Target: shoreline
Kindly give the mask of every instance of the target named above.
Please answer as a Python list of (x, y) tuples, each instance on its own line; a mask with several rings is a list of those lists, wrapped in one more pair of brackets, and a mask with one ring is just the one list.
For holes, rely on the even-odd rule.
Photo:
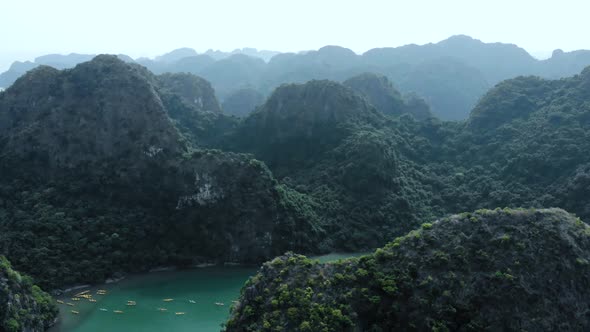
[(203, 268), (216, 267), (259, 267), (262, 265), (254, 264), (246, 264), (230, 262), (216, 263), (209, 262), (207, 263), (202, 263), (194, 264), (184, 268), (176, 266), (163, 266), (152, 268), (146, 271), (129, 273), (118, 273), (119, 277), (112, 277), (108, 278), (102, 282), (94, 284), (82, 284), (70, 285), (62, 289), (55, 289), (50, 292), (53, 297), (60, 297), (77, 290), (83, 289), (100, 287), (102, 285), (109, 285), (116, 284), (130, 276), (166, 272), (177, 272), (185, 270), (199, 269)]
[[(116, 284), (128, 277), (138, 275), (165, 272), (176, 272), (186, 270), (214, 267), (253, 267), (260, 268), (264, 262), (257, 264), (249, 264), (233, 262), (205, 262), (191, 265), (187, 267), (181, 267), (172, 265), (156, 267), (150, 269), (142, 272), (124, 273), (121, 272), (113, 274), (119, 277), (110, 277), (102, 282), (94, 284), (82, 284), (70, 285), (63, 289), (55, 289), (50, 292), (52, 296), (59, 297), (77, 290), (96, 287), (103, 285), (109, 285)], [(320, 259), (327, 256), (334, 255), (338, 255), (354, 257), (357, 255), (363, 255), (373, 252), (371, 251), (364, 251), (362, 252), (351, 253), (343, 252), (333, 252), (321, 255), (313, 256), (306, 256), (311, 259)]]

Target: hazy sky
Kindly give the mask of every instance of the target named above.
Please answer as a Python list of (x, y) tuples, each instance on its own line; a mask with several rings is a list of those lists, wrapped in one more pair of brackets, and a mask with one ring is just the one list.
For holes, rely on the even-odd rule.
[(328, 44), (337, 44), (361, 53), (373, 47), (396, 46), (412, 43), (420, 44), (439, 41), (455, 34), (466, 34), (486, 42), (506, 42), (518, 44), (533, 53), (550, 51), (556, 48), (567, 50), (590, 48), (589, 27), (590, 0), (405, 0), (202, 0), (0, 0), (0, 71), (5, 70), (13, 60), (27, 60), (46, 53), (124, 53), (133, 57), (158, 55), (179, 47), (191, 47), (201, 52), (210, 48), (228, 51), (245, 46), (283, 51), (316, 49)]

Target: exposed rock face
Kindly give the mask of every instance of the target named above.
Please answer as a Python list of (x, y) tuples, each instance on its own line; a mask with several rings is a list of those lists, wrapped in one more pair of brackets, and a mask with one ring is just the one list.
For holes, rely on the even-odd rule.
[(290, 253), (265, 264), (259, 273), (245, 287), (227, 325), (227, 331), (253, 331), (278, 329), (309, 331), (480, 331), (484, 330), (497, 331), (584, 331), (590, 328), (590, 305), (587, 300), (590, 296), (590, 227), (562, 209), (543, 210), (484, 210), (452, 216), (423, 226), (370, 255), (334, 263), (320, 264)]
[(309, 200), (298, 193), (278, 184), (264, 164), (240, 154), (206, 151), (193, 154), (191, 159), (181, 164), (180, 168), (183, 180), (169, 183), (171, 193), (174, 187), (177, 191), (176, 214), (178, 219), (201, 228), (200, 232), (193, 234), (188, 245), (206, 248), (194, 252), (204, 252), (221, 260), (236, 262), (259, 262), (282, 253), (289, 248), (305, 251), (313, 250), (317, 245), (312, 242), (319, 237), (316, 230), (317, 216), (304, 214), (304, 209), (308, 209)]
[(58, 312), (58, 309), (49, 295), (41, 290), (38, 286), (32, 284), (32, 280), (28, 277), (24, 276), (13, 270), (9, 262), (2, 256), (0, 256), (0, 331), (11, 332), (40, 332), (44, 331), (53, 324)]

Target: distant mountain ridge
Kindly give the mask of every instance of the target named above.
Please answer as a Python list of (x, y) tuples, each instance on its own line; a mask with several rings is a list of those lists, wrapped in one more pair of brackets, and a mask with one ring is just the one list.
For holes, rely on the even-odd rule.
[[(191, 48), (181, 48), (153, 59), (141, 58), (136, 60), (120, 55), (122, 59), (128, 62), (134, 61), (145, 66), (156, 74), (168, 72), (186, 72), (198, 75), (211, 82), (221, 102), (238, 91), (247, 88), (255, 90), (264, 97), (268, 96), (275, 88), (285, 83), (303, 83), (313, 79), (342, 81), (365, 72), (373, 72), (387, 76), (402, 93), (415, 93), (426, 101), (434, 115), (444, 120), (463, 120), (487, 90), (503, 80), (525, 75), (535, 75), (552, 79), (560, 78), (574, 75), (590, 64), (590, 51), (583, 50), (568, 52), (556, 50), (549, 59), (538, 60), (516, 45), (501, 43), (485, 43), (468, 36), (458, 35), (436, 43), (395, 47), (376, 48), (360, 54), (339, 46), (325, 46), (318, 50), (295, 53), (283, 53), (245, 48), (227, 52), (209, 50), (201, 55)], [(59, 69), (71, 67), (79, 62), (88, 60), (93, 56), (72, 54), (68, 56), (53, 55), (40, 57), (34, 62), (14, 63), (11, 69), (0, 75), (0, 87), (7, 87), (25, 72), (40, 64), (50, 65)]]

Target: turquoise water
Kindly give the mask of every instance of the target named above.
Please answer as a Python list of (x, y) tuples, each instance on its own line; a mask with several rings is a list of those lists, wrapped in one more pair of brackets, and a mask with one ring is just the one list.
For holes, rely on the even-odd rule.
[[(219, 331), (223, 322), (227, 319), (230, 306), (239, 295), (240, 290), (246, 280), (257, 271), (253, 268), (229, 267), (211, 267), (186, 271), (158, 272), (129, 277), (118, 283), (99, 287), (108, 291), (105, 296), (97, 295), (94, 288), (92, 293), (97, 302), (92, 303), (84, 299), (73, 301), (69, 298), (63, 298), (64, 302), (74, 303), (74, 308), (60, 303), (60, 323), (51, 330), (57, 332), (101, 332), (105, 331), (116, 332), (143, 331), (147, 332), (156, 331)], [(131, 307), (126, 305), (127, 301), (136, 301), (136, 306)], [(122, 310), (124, 314), (115, 314), (113, 310)], [(71, 310), (79, 311), (78, 315), (71, 314)], [(168, 298), (173, 298), (173, 302), (163, 302)], [(167, 312), (161, 312), (157, 308), (166, 308)], [(185, 312), (185, 315), (176, 315), (175, 312)], [(216, 302), (224, 303), (224, 306), (217, 306)], [(189, 303), (191, 299), (196, 303)], [(100, 308), (109, 310), (104, 312)]]
[[(60, 317), (59, 322), (50, 332), (127, 332), (134, 331), (143, 332), (178, 331), (205, 332), (220, 331), (222, 323), (226, 321), (232, 302), (238, 298), (241, 289), (247, 279), (256, 273), (257, 269), (250, 267), (208, 267), (182, 271), (160, 272), (131, 276), (117, 283), (91, 288), (92, 297), (97, 302), (91, 302), (83, 298), (75, 302), (70, 298), (81, 289), (58, 299), (74, 304), (73, 307), (58, 303), (60, 309)], [(360, 255), (362, 254), (330, 254), (313, 258), (324, 262)], [(96, 295), (96, 289), (108, 290), (106, 295)], [(127, 306), (127, 301), (136, 301), (136, 306)], [(171, 303), (162, 301), (169, 298), (174, 299)], [(121, 310), (122, 314), (114, 313), (114, 310)], [(176, 315), (175, 312), (184, 312), (184, 315)], [(79, 311), (77, 315), (72, 313), (71, 310)], [(163, 307), (168, 311), (158, 311)], [(224, 302), (223, 306), (215, 305)]]

